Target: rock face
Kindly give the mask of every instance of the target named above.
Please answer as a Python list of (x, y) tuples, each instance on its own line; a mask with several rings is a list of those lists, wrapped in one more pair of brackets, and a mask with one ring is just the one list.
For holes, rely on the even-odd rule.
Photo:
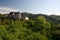
[(10, 12), (7, 16), (7, 18), (17, 19), (21, 19), (21, 13), (19, 12)]

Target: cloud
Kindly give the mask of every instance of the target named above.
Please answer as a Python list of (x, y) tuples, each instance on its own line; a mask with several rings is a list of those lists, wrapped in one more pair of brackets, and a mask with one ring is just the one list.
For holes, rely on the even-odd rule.
[(6, 7), (0, 7), (0, 13), (3, 14), (7, 13), (12, 12), (12, 11), (17, 12), (18, 10), (12, 8)]

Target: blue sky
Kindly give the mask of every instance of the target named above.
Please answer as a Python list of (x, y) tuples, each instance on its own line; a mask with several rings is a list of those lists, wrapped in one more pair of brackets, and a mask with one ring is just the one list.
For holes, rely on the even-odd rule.
[(47, 15), (53, 14), (60, 15), (60, 0), (0, 0), (0, 11), (3, 12), (10, 12), (11, 10), (15, 11), (26, 12), (37, 14), (40, 13), (45, 14), (49, 14)]

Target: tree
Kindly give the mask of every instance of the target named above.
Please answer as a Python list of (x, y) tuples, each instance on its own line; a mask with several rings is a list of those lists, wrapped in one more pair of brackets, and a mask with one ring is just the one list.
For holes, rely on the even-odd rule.
[(32, 29), (37, 32), (40, 31), (42, 33), (47, 35), (51, 30), (51, 26), (50, 22), (46, 21), (46, 19), (42, 16), (40, 16), (36, 18), (35, 21), (35, 27)]

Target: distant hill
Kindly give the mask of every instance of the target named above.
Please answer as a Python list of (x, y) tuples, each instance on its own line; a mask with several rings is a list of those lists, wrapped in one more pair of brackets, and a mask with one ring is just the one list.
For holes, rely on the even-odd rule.
[(20, 14), (23, 16), (21, 17), (25, 17), (26, 16), (32, 19), (34, 19), (39, 16), (44, 16), (47, 20), (48, 21), (55, 23), (60, 23), (60, 16), (56, 15), (51, 15), (39, 14), (35, 14), (24, 12)]
[[(60, 16), (58, 15), (50, 15), (40, 14), (42, 13), (38, 14), (35, 14), (24, 12), (22, 13), (21, 14), (21, 19), (25, 19), (23, 18), (28, 17), (31, 19), (35, 20), (35, 18), (37, 18), (39, 16), (44, 16), (45, 17), (47, 21), (49, 21), (53, 23), (58, 23), (59, 25), (60, 21)], [(3, 15), (5, 14), (0, 14), (0, 19), (4, 19), (6, 15), (7, 14)]]

